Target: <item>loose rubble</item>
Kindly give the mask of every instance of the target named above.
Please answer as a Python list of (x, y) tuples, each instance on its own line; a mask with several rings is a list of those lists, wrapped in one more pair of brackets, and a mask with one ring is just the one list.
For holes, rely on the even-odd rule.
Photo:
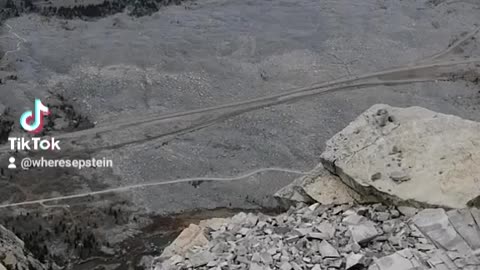
[[(423, 269), (446, 270), (480, 270), (480, 209), (463, 207), (480, 202), (475, 176), (480, 172), (474, 161), (480, 158), (480, 124), (452, 116), (440, 114), (416, 107), (404, 109), (376, 104), (330, 140), (322, 157), (322, 163), (307, 175), (297, 179), (275, 194), (279, 201), (292, 207), (285, 213), (274, 217), (242, 213), (209, 227), (191, 225), (171, 246), (175, 252), (170, 247), (155, 261), (153, 270), (188, 269), (199, 269), (300, 270), (304, 269), (323, 270), (419, 270)], [(420, 209), (431, 205), (462, 209), (445, 210), (441, 208)], [(185, 244), (185, 235), (193, 235)]]
[(422, 209), (403, 208), (401, 212), (397, 207), (378, 204), (363, 206), (350, 204), (338, 205), (323, 205), (316, 203), (309, 206), (293, 207), (285, 213), (275, 216), (259, 215), (241, 213), (217, 223), (214, 229), (205, 226), (202, 230), (207, 241), (193, 243), (188, 250), (179, 250), (175, 255), (170, 257), (164, 252), (161, 257), (157, 258), (152, 270), (188, 269), (234, 269), (265, 270), (273, 269), (288, 270), (312, 269), (317, 270), (333, 270), (337, 269), (356, 270), (360, 269), (377, 270), (463, 269), (472, 270), (480, 269), (480, 230), (476, 218), (480, 217), (478, 209), (468, 209), (445, 211), (441, 209)]

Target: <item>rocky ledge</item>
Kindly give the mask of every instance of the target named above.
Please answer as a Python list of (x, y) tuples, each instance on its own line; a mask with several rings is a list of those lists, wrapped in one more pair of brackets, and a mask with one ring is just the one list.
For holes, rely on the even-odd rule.
[(480, 124), (454, 116), (437, 113), (419, 107), (397, 108), (381, 104), (373, 106), (327, 142), (326, 150), (321, 156), (321, 163), (307, 175), (297, 179), (276, 193), (276, 197), (286, 206), (291, 206), (289, 212), (276, 216), (257, 215), (241, 213), (230, 219), (203, 222), (199, 225), (190, 225), (151, 266), (152, 270), (190, 269), (308, 270), (362, 270), (419, 270), (424, 269), (447, 270), (480, 270), (480, 210), (474, 207), (479, 205), (479, 193), (478, 177), (480, 170), (476, 161), (480, 159)]
[(325, 152), (321, 155), (322, 163), (331, 173), (339, 176), (342, 182), (362, 195), (375, 195), (381, 199), (396, 204), (408, 204), (420, 206), (438, 206), (450, 208), (462, 208), (468, 206), (479, 206), (480, 184), (478, 177), (480, 173), (480, 123), (463, 119), (456, 116), (438, 113), (420, 107), (400, 108), (379, 104), (370, 108), (327, 142)]

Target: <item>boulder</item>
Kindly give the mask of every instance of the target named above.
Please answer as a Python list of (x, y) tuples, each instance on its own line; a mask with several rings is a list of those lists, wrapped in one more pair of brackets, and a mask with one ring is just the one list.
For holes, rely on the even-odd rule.
[(374, 195), (383, 200), (401, 204), (417, 206), (439, 206), (451, 208), (459, 208), (480, 203), (480, 183), (478, 177), (480, 170), (478, 163), (480, 156), (480, 123), (463, 119), (456, 116), (438, 113), (419, 107), (399, 108), (381, 104), (373, 106), (328, 141), (325, 152), (321, 155), (321, 160), (326, 169), (339, 176), (346, 185), (363, 195)]
[(337, 250), (330, 244), (326, 241), (322, 241), (319, 245), (319, 251), (322, 257), (325, 258), (339, 258), (340, 256)]
[(356, 192), (344, 184), (337, 176), (333, 175), (320, 164), (310, 172), (310, 174), (297, 178), (290, 184), (279, 190), (275, 195), (276, 198), (285, 203), (292, 204), (300, 202), (308, 204), (318, 202), (324, 205), (352, 203), (356, 201), (367, 202), (366, 198), (364, 199)]
[(365, 256), (361, 254), (357, 254), (351, 253), (353, 254), (348, 255), (346, 261), (346, 265), (345, 269), (347, 270), (356, 269), (360, 269), (364, 268), (364, 265), (362, 261), (364, 260)]
[(218, 230), (228, 222), (230, 220), (227, 218), (213, 218), (209, 219), (200, 221), (199, 225), (200, 227), (209, 229), (214, 230)]
[(194, 268), (206, 265), (206, 264), (215, 259), (214, 255), (208, 251), (201, 251), (203, 252), (194, 253), (188, 256), (188, 258), (191, 264)]
[[(444, 209), (425, 209), (416, 215), (413, 219), (413, 221), (417, 228), (437, 246), (449, 251), (458, 251), (467, 254), (472, 253), (472, 249), (460, 234), (457, 232), (452, 224), (458, 224), (455, 226), (464, 228), (470, 226), (463, 221), (462, 220), (456, 221), (457, 217), (452, 220), (451, 221)], [(476, 225), (470, 229), (475, 231), (479, 228)]]
[(179, 255), (184, 256), (188, 250), (194, 247), (199, 247), (204, 246), (208, 244), (208, 239), (206, 238), (202, 227), (194, 224), (190, 224), (190, 226), (181, 232), (179, 236), (164, 250), (160, 258), (169, 258), (175, 255)]
[(455, 209), (447, 212), (450, 224), (454, 227), (455, 231), (462, 237), (471, 248), (473, 250), (480, 250), (480, 229), (474, 219), (470, 210), (468, 209)]
[(424, 269), (419, 262), (412, 253), (410, 249), (405, 249), (388, 256), (383, 257), (377, 260), (368, 270), (405, 270)]
[(379, 235), (378, 231), (375, 227), (373, 222), (367, 221), (365, 222), (357, 225), (353, 225), (349, 226), (349, 230), (352, 236), (352, 240), (359, 244), (363, 245), (366, 244), (373, 239)]

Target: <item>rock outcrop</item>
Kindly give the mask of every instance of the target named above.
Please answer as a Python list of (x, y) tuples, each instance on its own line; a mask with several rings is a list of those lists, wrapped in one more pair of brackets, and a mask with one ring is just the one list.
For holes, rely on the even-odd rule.
[[(382, 105), (375, 105), (327, 142), (326, 150), (322, 155), (322, 163), (308, 174), (297, 179), (274, 195), (291, 208), (286, 213), (276, 216), (257, 215), (241, 213), (230, 219), (218, 222), (207, 230), (202, 226), (190, 225), (163, 254), (160, 261), (151, 267), (155, 270), (186, 269), (235, 269), (268, 270), (272, 269), (291, 270), (311, 269), (380, 270), (480, 270), (480, 209), (464, 207), (479, 204), (480, 185), (478, 181), (480, 154), (480, 123), (464, 120), (454, 116), (440, 114), (417, 107), (403, 109)], [(449, 211), (439, 208), (423, 208), (432, 205), (454, 209)], [(383, 202), (361, 206), (362, 202)]]
[(34, 258), (25, 248), (24, 242), (18, 238), (15, 234), (0, 225), (0, 270), (45, 270), (48, 268)]
[(456, 116), (441, 114), (420, 107), (398, 108), (380, 104), (373, 106), (328, 141), (325, 152), (321, 156), (323, 165), (334, 174), (339, 176), (344, 183), (362, 195), (375, 195), (388, 201), (419, 206), (439, 206), (451, 208), (461, 208), (479, 204), (480, 184), (480, 123), (462, 119)]

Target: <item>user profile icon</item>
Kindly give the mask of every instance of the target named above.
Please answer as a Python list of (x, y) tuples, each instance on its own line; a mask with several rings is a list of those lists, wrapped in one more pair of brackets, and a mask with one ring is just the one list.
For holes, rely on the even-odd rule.
[(15, 164), (15, 159), (14, 157), (10, 157), (9, 160), (10, 164), (8, 165), (8, 169), (15, 169), (17, 168)]

